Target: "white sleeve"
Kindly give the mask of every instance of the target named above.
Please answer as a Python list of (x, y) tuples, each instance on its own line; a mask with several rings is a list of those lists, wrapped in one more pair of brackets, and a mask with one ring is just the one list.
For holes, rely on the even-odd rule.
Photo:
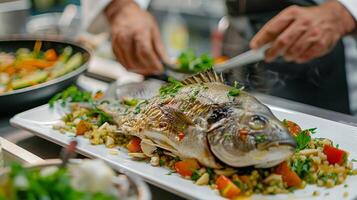
[(349, 11), (353, 17), (357, 20), (357, 1), (355, 0), (339, 0)]
[[(111, 0), (81, 0), (81, 13), (82, 17), (81, 18), (82, 30), (84, 30), (95, 34), (107, 31), (109, 29), (108, 22), (106, 18), (103, 13), (103, 11), (111, 2)], [(150, 2), (150, 0), (135, 0), (136, 3), (143, 9), (147, 9), (148, 6)]]

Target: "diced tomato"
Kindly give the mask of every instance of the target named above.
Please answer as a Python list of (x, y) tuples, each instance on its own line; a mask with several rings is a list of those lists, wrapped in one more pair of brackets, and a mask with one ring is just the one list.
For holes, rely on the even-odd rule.
[(50, 49), (48, 50), (44, 53), (45, 59), (49, 61), (53, 61), (57, 60), (57, 54), (55, 50), (54, 49)]
[(330, 145), (325, 145), (323, 151), (323, 152), (327, 157), (327, 161), (328, 159), (329, 164), (343, 164), (347, 158), (347, 152), (344, 151), (340, 149), (338, 149)]
[(127, 148), (130, 153), (134, 153), (141, 152), (141, 139), (137, 137), (133, 137), (130, 141), (127, 146)]
[(285, 124), (287, 127), (291, 135), (295, 136), (302, 131), (301, 127), (297, 124), (294, 122), (287, 120), (285, 120)]
[(89, 131), (91, 126), (90, 123), (87, 122), (83, 120), (82, 120), (77, 124), (76, 129), (76, 135), (82, 135), (86, 132)]
[(192, 176), (192, 175), (194, 171), (199, 169), (200, 167), (198, 162), (194, 159), (187, 159), (180, 161), (176, 162), (174, 166), (176, 171), (182, 176)]
[(184, 138), (185, 134), (183, 132), (179, 132), (178, 135), (179, 141), (180, 141)]
[(216, 182), (217, 188), (220, 192), (222, 196), (227, 198), (231, 198), (235, 197), (239, 195), (241, 191), (238, 186), (235, 185), (230, 179), (223, 175), (221, 175), (217, 178)]
[(287, 163), (285, 161), (279, 165), (278, 166), (276, 169), (276, 173), (281, 175), (284, 182), (290, 187), (296, 187), (300, 185), (302, 181), (300, 177), (293, 171), (290, 168)]

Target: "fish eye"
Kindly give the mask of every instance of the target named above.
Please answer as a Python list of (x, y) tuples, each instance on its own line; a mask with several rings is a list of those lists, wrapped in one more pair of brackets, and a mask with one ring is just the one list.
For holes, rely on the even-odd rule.
[(254, 130), (261, 130), (265, 128), (267, 124), (267, 119), (265, 117), (257, 115), (253, 115), (250, 120), (249, 123), (249, 127)]

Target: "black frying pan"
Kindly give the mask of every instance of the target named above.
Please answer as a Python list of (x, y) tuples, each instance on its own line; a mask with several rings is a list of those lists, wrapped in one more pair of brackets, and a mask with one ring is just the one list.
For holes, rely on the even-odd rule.
[(64, 42), (58, 39), (48, 39), (50, 40), (42, 39), (16, 38), (4, 39), (0, 38), (0, 52), (14, 52), (20, 48), (26, 48), (33, 49), (36, 40), (42, 41), (42, 45), (41, 50), (45, 50), (51, 48), (55, 49), (58, 53), (63, 51), (61, 50), (67, 46), (71, 46), (73, 49), (73, 54), (78, 52), (82, 53), (84, 59), (84, 63), (80, 67), (73, 71), (69, 73), (57, 78), (37, 85), (24, 88), (0, 94), (0, 117), (9, 114), (13, 114), (17, 112), (22, 111), (29, 108), (34, 107), (47, 102), (53, 95), (63, 90), (70, 85), (74, 83), (80, 74), (86, 71), (90, 57), (89, 51), (84, 48), (70, 42)]

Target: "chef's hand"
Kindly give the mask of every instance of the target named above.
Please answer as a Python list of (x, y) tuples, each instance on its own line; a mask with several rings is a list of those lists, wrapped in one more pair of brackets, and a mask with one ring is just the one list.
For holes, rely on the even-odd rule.
[(160, 33), (157, 25), (153, 17), (147, 12), (143, 10), (132, 0), (115, 0), (106, 8), (105, 12), (112, 28), (112, 44), (114, 53), (120, 63), (131, 71), (145, 75), (157, 74), (161, 72), (162, 68), (161, 61), (168, 61), (167, 56), (162, 42), (160, 37)]
[(343, 5), (336, 1), (333, 1), (319, 6), (307, 7), (292, 6), (284, 10), (270, 21), (255, 35), (250, 44), (251, 48), (256, 49), (272, 41), (273, 46), (267, 51), (265, 60), (268, 62), (275, 60), (279, 56), (283, 56), (288, 61), (294, 61), (298, 63), (302, 63), (307, 62), (315, 58), (320, 57), (328, 53), (336, 44), (339, 39), (355, 29), (356, 23), (351, 15)]

